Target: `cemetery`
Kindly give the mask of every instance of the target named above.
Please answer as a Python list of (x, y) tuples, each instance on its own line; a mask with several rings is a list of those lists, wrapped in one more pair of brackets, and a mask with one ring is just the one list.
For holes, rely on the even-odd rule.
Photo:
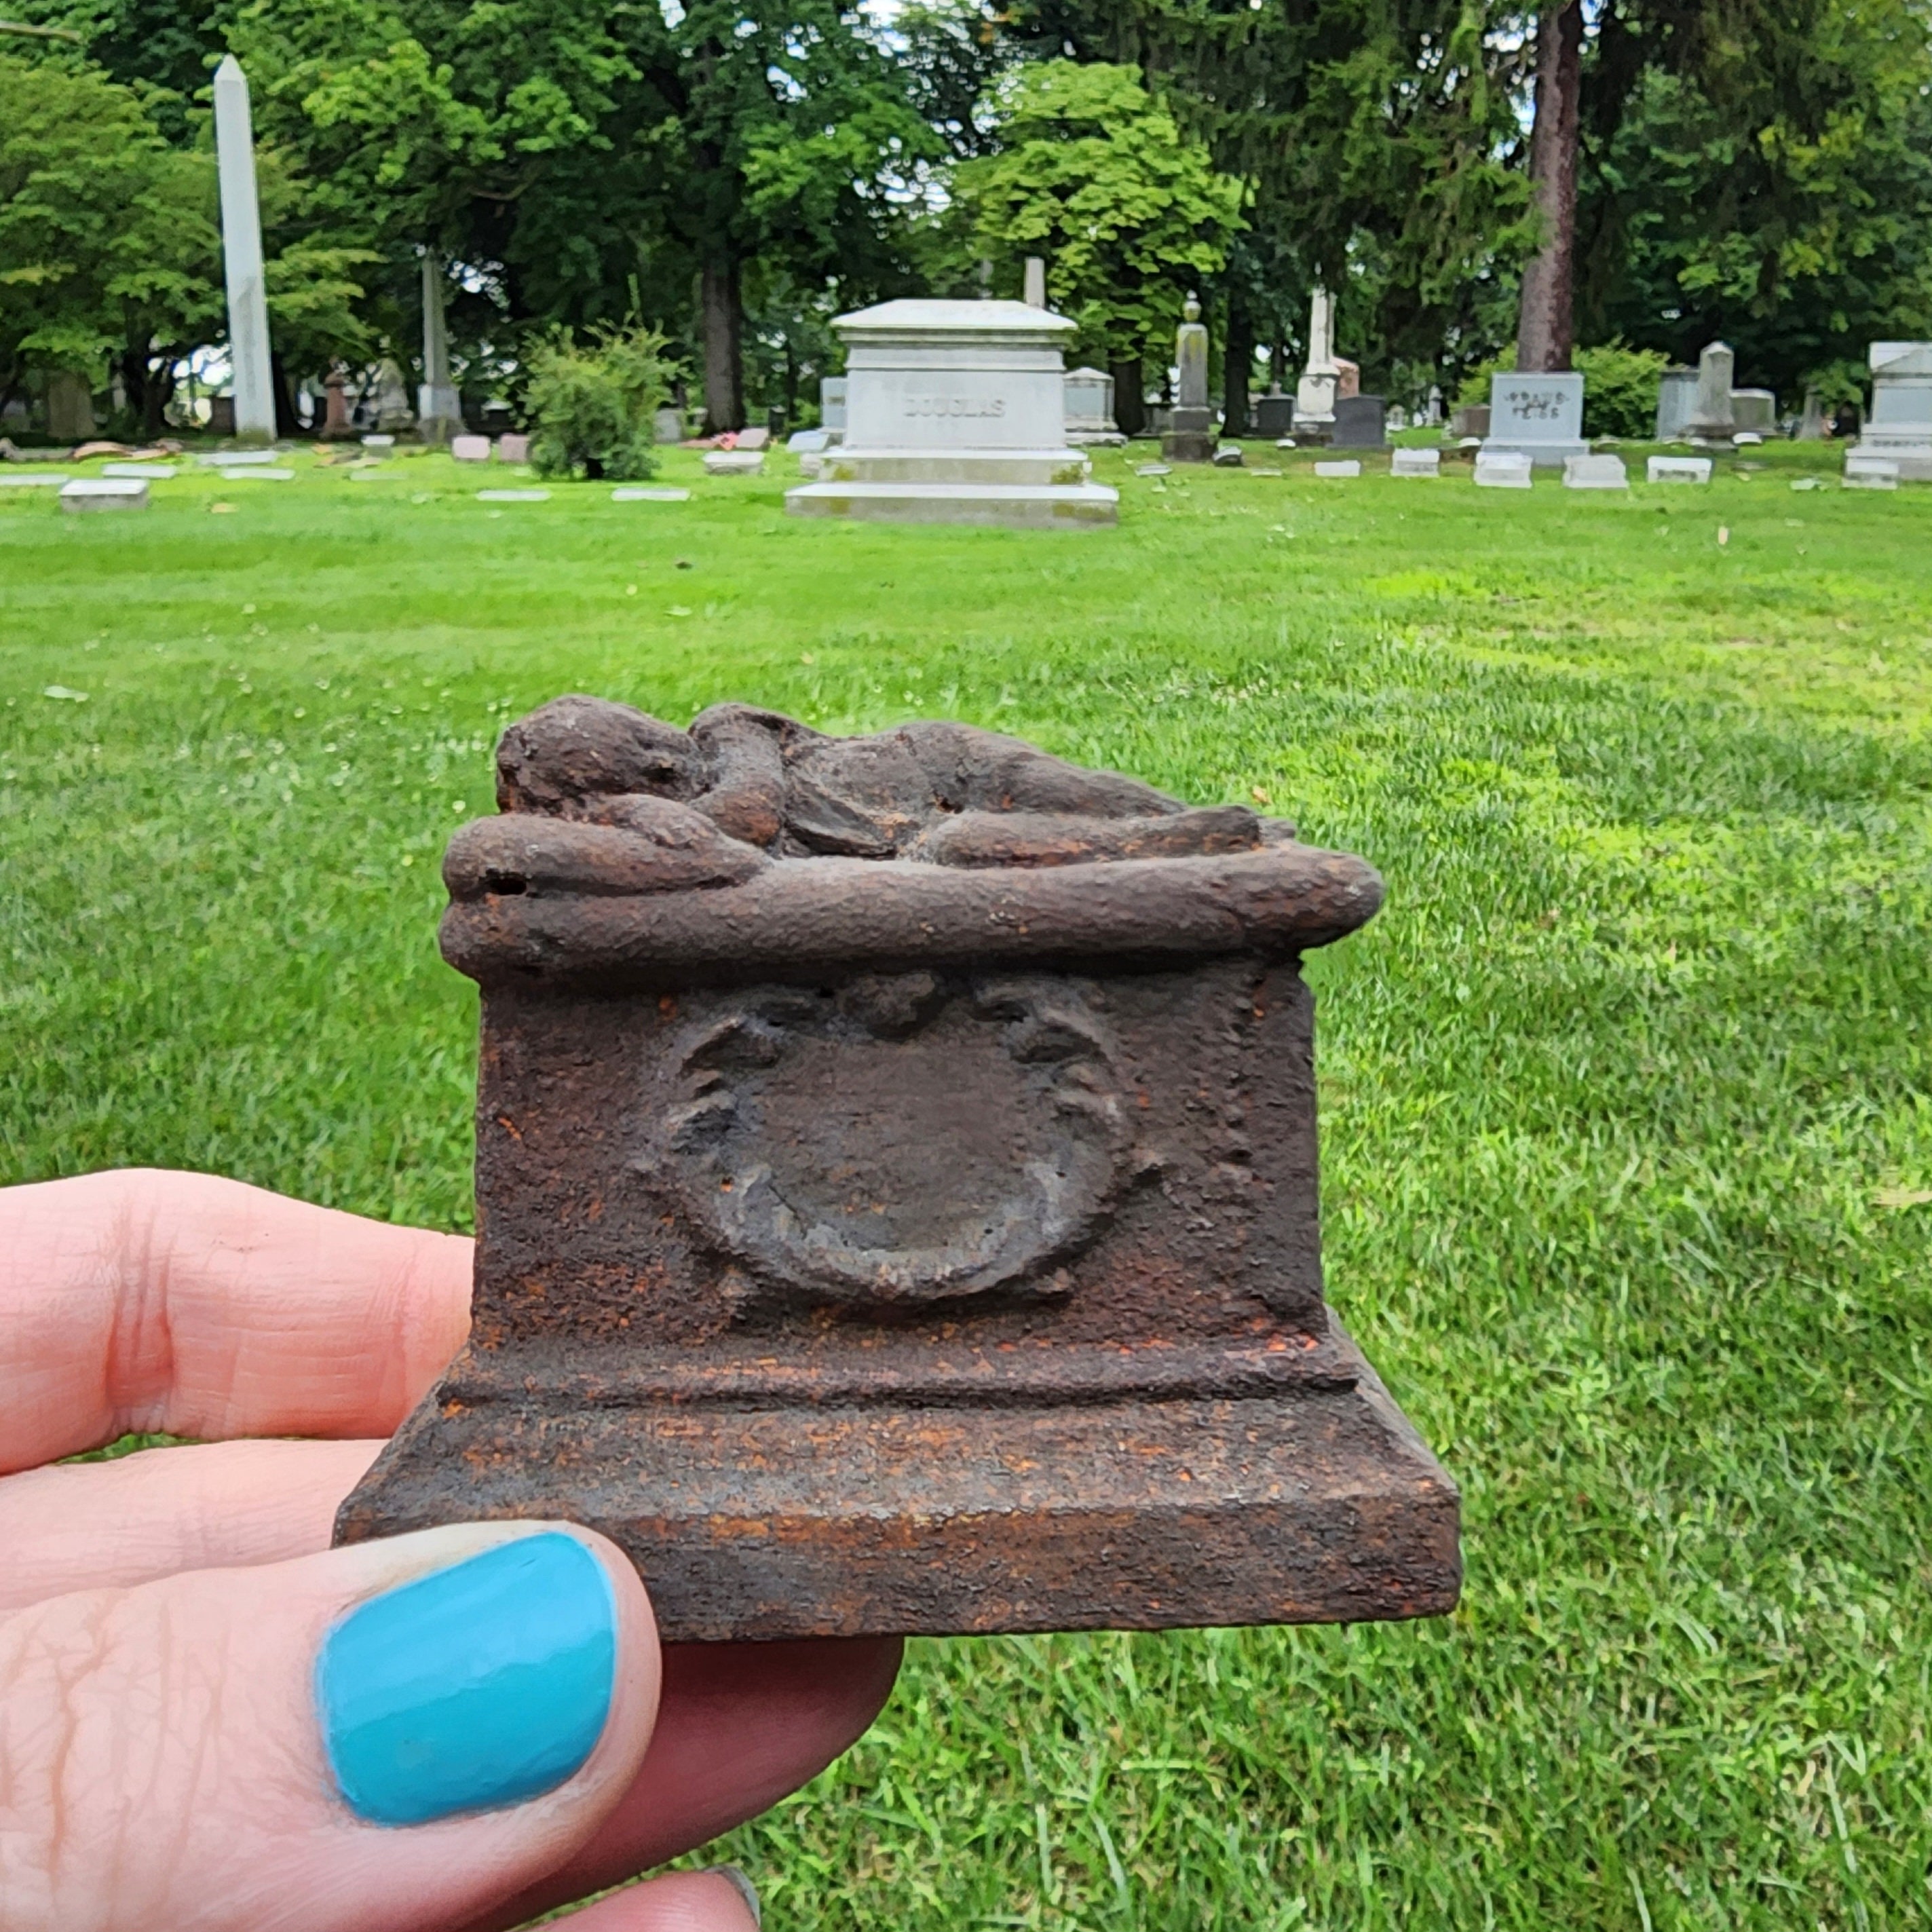
[[(1932, 291), (1790, 296), (1786, 345), (1750, 302), (1658, 292), (1640, 225), (1591, 230), (1646, 292), (1648, 320), (1577, 250), (1616, 170), (1552, 157), (1544, 103), (1606, 86), (1598, 16), (1561, 8), (1495, 57), (1531, 218), (1437, 306), (1403, 282), (1413, 190), (1352, 176), (1352, 245), (1186, 96), (1304, 76), (1272, 36), (1274, 0), (1224, 72), (1205, 43), (1070, 10), (1049, 46), (1023, 9), (768, 44), (745, 9), (742, 39), (914, 155), (946, 194), (826, 212), (808, 172), (856, 166), (780, 92), (765, 157), (738, 184), (766, 256), (718, 267), (694, 199), (604, 154), (656, 227), (643, 269), (591, 266), (612, 232), (547, 161), (476, 164), (468, 212), (394, 157), (380, 187), (343, 129), (400, 124), (336, 68), (326, 110), (265, 28), (215, 21), (185, 87), (116, 79), (90, 16), (52, 4), (0, 26), (0, 112), (56, 147), (88, 114), (148, 116), (117, 194), (198, 211), (113, 247), (183, 250), (192, 312), (84, 354), (135, 298), (54, 274), (88, 245), (46, 176), (8, 174), (0, 134), (0, 1820), (32, 1810), (33, 1636), (100, 1587), (131, 1618), (150, 1589), (188, 1642), (232, 1616), (220, 1662), (150, 1663), (82, 1739), (61, 1803), (112, 1838), (196, 1778), (124, 1797), (134, 1710), (212, 1672), (211, 1763), (268, 1764), (242, 1822), (196, 1828), (118, 1922), (226, 1928), (259, 1919), (264, 1872), (298, 1932), (534, 1923), (578, 1907), (587, 1931), (1906, 1924), (1932, 1860), (1925, 1411), (1932, 1388)], [(0, 1925), (64, 1932), (94, 1897), (0, 1853)], [(292, 1689), (258, 1694), (279, 1577), (323, 1579), (290, 1655)], [(196, 1334), (291, 1252), (352, 1348), (286, 1293)], [(564, 89), (575, 56), (527, 22), (494, 51)], [(164, 1243), (176, 1187), (268, 1190)], [(655, 59), (724, 62), (684, 16), (636, 28)], [(335, 170), (412, 224), (379, 234), (310, 175)], [(1906, 176), (1872, 99), (1862, 194)], [(69, 1221), (64, 1190), (122, 1190), (105, 1231)], [(980, 132), (927, 152), (964, 74)], [(448, 125), (497, 111), (456, 58)], [(248, 1408), (275, 1360), (304, 1391)]]

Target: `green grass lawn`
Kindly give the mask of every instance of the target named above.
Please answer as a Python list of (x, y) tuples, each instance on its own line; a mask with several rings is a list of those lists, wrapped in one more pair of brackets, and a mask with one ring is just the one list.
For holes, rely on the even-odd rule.
[(1478, 493), (1463, 472), (1435, 484), (1208, 472), (1143, 480), (1118, 456), (1121, 526), (1092, 535), (825, 526), (783, 518), (783, 476), (707, 482), (684, 452), (667, 463), (688, 504), (617, 504), (590, 485), (496, 510), (442, 457), (396, 460), (379, 482), (309, 472), (284, 484), (182, 477), (142, 516), (63, 517), (47, 493), (0, 491), (0, 1174), (16, 1180), (132, 1161), (202, 1166), (377, 1216), (466, 1224), (474, 991), (436, 958), (437, 856), (451, 828), (488, 806), (492, 740), (506, 720), (563, 690), (620, 698), (680, 722), (715, 699), (748, 698), (840, 731), (956, 715), (1207, 801), (1261, 800), (1384, 871), (1388, 904), (1363, 934), (1309, 962), (1321, 1002), (1328, 1272), (1332, 1300), (1464, 1490), (1468, 1580), (1458, 1614), (1426, 1625), (921, 1643), (877, 1729), (811, 1789), (729, 1842), (789, 1931), (960, 1932), (960, 1928), (1879, 1928), (1931, 1922), (1932, 1128), (1928, 807), (1932, 794), (1932, 492), (1789, 489), (1834, 457), (1787, 446), (1702, 489)]

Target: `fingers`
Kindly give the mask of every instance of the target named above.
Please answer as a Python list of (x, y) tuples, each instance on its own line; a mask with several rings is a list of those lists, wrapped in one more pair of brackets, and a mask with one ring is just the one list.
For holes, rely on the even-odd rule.
[(863, 1733), (890, 1694), (903, 1647), (897, 1638), (667, 1647), (658, 1726), (640, 1777), (596, 1832), (558, 1870), (482, 1920), (472, 1932), (497, 1932), (710, 1841), (801, 1786)]
[(187, 1570), (230, 1568), (279, 1562), (327, 1549), (336, 1509), (382, 1448), (378, 1441), (236, 1442), (155, 1449), (107, 1462), (51, 1466), (0, 1478), (0, 1613), (76, 1590), (134, 1586)]
[(760, 1922), (755, 1893), (744, 1875), (730, 1867), (700, 1871), (673, 1873), (607, 1897), (560, 1922), (574, 1932), (758, 1932)]
[[(634, 1780), (651, 1733), (658, 1686), (658, 1652), (649, 1604), (630, 1564), (603, 1540), (558, 1526), (457, 1525), (256, 1569), (197, 1572), (132, 1588), (66, 1595), (0, 1621), (0, 1922), (11, 1932), (433, 1932), (472, 1919), (569, 1858)], [(703, 1932), (742, 1932), (720, 1906)]]
[(248, 1434), (372, 1437), (391, 1433), (461, 1344), (469, 1321), (470, 1244), (465, 1239), (374, 1222), (208, 1176), (128, 1170), (0, 1191), (0, 1472), (27, 1468), (141, 1430), (217, 1439)]

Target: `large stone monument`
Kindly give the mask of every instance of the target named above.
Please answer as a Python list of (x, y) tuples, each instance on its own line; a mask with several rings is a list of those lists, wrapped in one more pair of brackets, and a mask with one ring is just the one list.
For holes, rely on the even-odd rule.
[(1184, 320), (1176, 332), (1175, 360), (1177, 371), (1176, 401), (1162, 440), (1162, 453), (1169, 462), (1211, 463), (1218, 443), (1208, 393), (1209, 341), (1197, 298), (1190, 292), (1184, 306)]
[(1292, 419), (1292, 433), (1298, 440), (1325, 441), (1333, 430), (1340, 371), (1334, 348), (1332, 301), (1326, 290), (1317, 288), (1312, 296), (1307, 358), (1298, 385)]
[(426, 442), (442, 442), (464, 430), (460, 395), (451, 374), (445, 302), (445, 264), (436, 250), (425, 250), (422, 262), (423, 328), (423, 381), (418, 388), (418, 412), (419, 431)]
[(218, 64), (214, 81), (214, 116), (230, 352), (233, 374), (235, 434), (250, 440), (272, 440), (276, 427), (250, 97), (245, 75), (232, 54)]
[[(500, 814), (460, 830), (445, 861), (444, 957), (483, 987), (476, 1152), (478, 1240), (470, 1342), (340, 1510), (343, 1542), (450, 1522), (539, 1517), (582, 1523), (615, 1539), (648, 1581), (661, 1636), (673, 1642), (1403, 1618), (1449, 1611), (1460, 1583), (1457, 1492), (1325, 1303), (1321, 1266), (1313, 1004), (1300, 962), (1370, 919), (1382, 896), (1374, 871), (1237, 805), (1192, 809), (1126, 776), (1082, 770), (964, 724), (915, 722), (872, 737), (832, 737), (773, 712), (724, 704), (680, 730), (626, 706), (565, 697), (509, 728), (497, 752)], [(854, 446), (866, 408), (854, 369)]]
[(1869, 363), (1874, 376), (1872, 407), (1856, 447), (1862, 454), (1895, 459), (1901, 481), (1932, 482), (1932, 341), (1880, 341), (1870, 344)]
[(1574, 371), (1527, 373), (1498, 372), (1491, 380), (1490, 427), (1483, 448), (1492, 452), (1527, 454), (1534, 466), (1561, 469), (1570, 458), (1589, 452), (1581, 432), (1585, 377)]
[(1684, 431), (1695, 446), (1729, 449), (1737, 428), (1732, 396), (1735, 365), (1734, 352), (1720, 340), (1708, 345), (1700, 354), (1696, 396), (1690, 419)]
[(1088, 460), (1065, 442), (1063, 344), (1077, 327), (1070, 320), (1018, 302), (902, 299), (837, 318), (833, 325), (848, 347), (847, 425), (842, 444), (824, 453), (818, 480), (787, 493), (786, 507), (792, 514), (903, 520), (980, 523), (1042, 527), (1081, 527), (1117, 522), (1118, 492), (1092, 483)]

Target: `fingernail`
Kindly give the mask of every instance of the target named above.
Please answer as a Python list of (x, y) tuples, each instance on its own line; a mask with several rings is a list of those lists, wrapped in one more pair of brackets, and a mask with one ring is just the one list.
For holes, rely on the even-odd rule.
[(518, 1538), (362, 1603), (330, 1629), (317, 1661), (315, 1688), (328, 1762), (343, 1799), (364, 1820), (394, 1826), (514, 1805), (562, 1784), (582, 1766), (601, 1736), (613, 1698), (616, 1650), (616, 1599), (603, 1566), (580, 1540), (557, 1532)]
[(754, 1927), (762, 1928), (762, 1912), (758, 1893), (751, 1878), (742, 1868), (734, 1864), (724, 1864), (710, 1869), (728, 1881), (737, 1890), (748, 1908)]

